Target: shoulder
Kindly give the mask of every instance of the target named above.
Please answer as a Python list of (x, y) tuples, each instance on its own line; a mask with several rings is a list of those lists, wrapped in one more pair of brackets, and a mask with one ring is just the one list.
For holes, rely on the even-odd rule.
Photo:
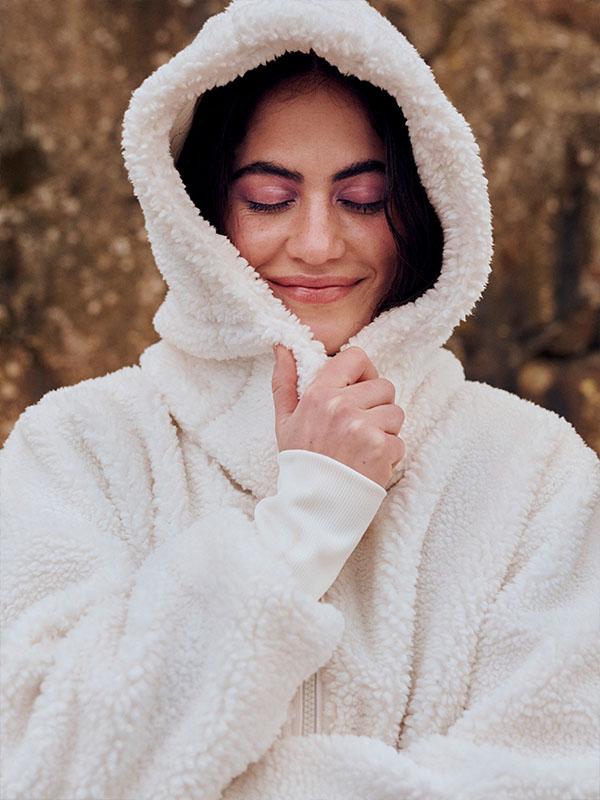
[(46, 447), (55, 447), (58, 453), (63, 446), (81, 450), (84, 442), (87, 449), (95, 449), (94, 443), (112, 441), (115, 447), (128, 441), (148, 438), (152, 432), (159, 437), (171, 427), (171, 419), (160, 395), (138, 365), (124, 367), (96, 378), (87, 379), (73, 385), (57, 388), (46, 393), (40, 400), (26, 408), (18, 418), (2, 448), (3, 455), (9, 453), (16, 443), (26, 441), (30, 447), (42, 450)]
[(527, 430), (531, 436), (539, 437), (555, 441), (563, 440), (573, 446), (589, 450), (591, 454), (596, 455), (568, 420), (556, 412), (541, 406), (534, 402), (519, 396), (507, 390), (498, 388), (486, 383), (466, 380), (462, 389), (463, 397), (471, 401), (481, 414), (489, 414), (489, 421), (495, 425), (505, 425), (509, 431), (512, 429)]
[(461, 394), (471, 412), (471, 418), (479, 420), (479, 429), (485, 432), (486, 440), (492, 443), (502, 441), (509, 446), (516, 460), (526, 461), (535, 457), (543, 483), (553, 473), (572, 474), (582, 480), (591, 480), (597, 484), (600, 477), (600, 460), (597, 454), (585, 441), (570, 422), (559, 414), (506, 390), (476, 381), (466, 381)]

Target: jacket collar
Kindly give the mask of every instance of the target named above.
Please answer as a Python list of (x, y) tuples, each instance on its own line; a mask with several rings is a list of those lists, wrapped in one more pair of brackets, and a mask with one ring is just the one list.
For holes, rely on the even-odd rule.
[[(216, 460), (232, 480), (258, 500), (277, 493), (278, 455), (271, 387), (273, 355), (269, 353), (254, 358), (225, 361), (195, 359), (162, 341), (146, 349), (140, 359), (142, 370), (163, 398), (174, 422), (183, 432), (186, 438)], [(371, 353), (371, 357), (381, 374), (393, 382), (396, 388), (395, 402), (407, 413), (400, 437), (406, 442), (407, 457), (397, 465), (387, 489), (403, 477), (407, 462), (423, 437), (423, 432), (431, 423), (431, 409), (440, 407), (464, 380), (462, 365), (449, 350), (441, 348), (412, 364), (397, 362), (386, 366)]]

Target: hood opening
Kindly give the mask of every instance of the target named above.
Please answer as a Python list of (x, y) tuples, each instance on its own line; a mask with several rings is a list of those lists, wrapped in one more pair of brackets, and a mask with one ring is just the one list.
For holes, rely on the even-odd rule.
[[(167, 285), (167, 293), (152, 321), (164, 347), (191, 359), (242, 360), (270, 356), (273, 343), (283, 344), (294, 351), (298, 369), (298, 387), (301, 394), (327, 355), (324, 346), (308, 326), (283, 304), (226, 235), (217, 232), (202, 198), (197, 199), (184, 167), (184, 147), (204, 159), (204, 168), (199, 163), (196, 182), (209, 198), (221, 195), (209, 190), (210, 158), (225, 135), (206, 113), (210, 102), (235, 118), (241, 106), (226, 108), (223, 98), (240, 86), (249, 87), (254, 75), (263, 79), (290, 59), (320, 56), (331, 76), (337, 68), (341, 78), (380, 96), (384, 120), (393, 130), (397, 152), (409, 159), (414, 191), (425, 194), (425, 218), (417, 216), (415, 201), (399, 212), (421, 232), (405, 243), (418, 249), (402, 256), (424, 275), (419, 286), (404, 289), (341, 347), (361, 346), (381, 373), (402, 368), (404, 386), (411, 384), (426, 362), (447, 341), (457, 324), (471, 313), (488, 281), (493, 250), (492, 220), (487, 183), (477, 143), (469, 125), (441, 89), (430, 68), (404, 34), (365, 0), (232, 0), (224, 11), (209, 18), (194, 39), (182, 50), (145, 79), (132, 96), (124, 118), (122, 142), (125, 165), (143, 211), (153, 257)], [(197, 126), (202, 136), (192, 150)], [(241, 95), (239, 103), (257, 104)]]
[(235, 154), (247, 132), (255, 109), (272, 90), (283, 87), (293, 96), (294, 92), (333, 83), (349, 91), (360, 104), (384, 145), (386, 166), (384, 189), (385, 215), (397, 247), (396, 273), (391, 289), (376, 308), (373, 319), (386, 310), (413, 302), (436, 284), (441, 272), (444, 244), (443, 227), (420, 179), (405, 116), (397, 101), (387, 91), (351, 74), (345, 74), (311, 48), (307, 51), (288, 51), (248, 71), (225, 84), (208, 89), (185, 108), (174, 125), (171, 137), (171, 153), (178, 173), (190, 199), (201, 215), (220, 234), (225, 235), (224, 222)]

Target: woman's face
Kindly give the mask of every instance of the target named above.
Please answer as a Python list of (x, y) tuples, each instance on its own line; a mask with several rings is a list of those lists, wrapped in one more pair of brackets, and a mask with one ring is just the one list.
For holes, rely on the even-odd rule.
[[(234, 169), (225, 224), (226, 234), (253, 268), (268, 282), (273, 293), (312, 330), (315, 338), (322, 341), (329, 356), (337, 353), (341, 345), (372, 320), (376, 307), (389, 290), (395, 270), (396, 247), (383, 210), (385, 156), (383, 144), (371, 126), (367, 116), (353, 96), (336, 86), (328, 85), (290, 97), (276, 89), (257, 106), (245, 138), (235, 155)], [(314, 288), (315, 283), (337, 288)]]

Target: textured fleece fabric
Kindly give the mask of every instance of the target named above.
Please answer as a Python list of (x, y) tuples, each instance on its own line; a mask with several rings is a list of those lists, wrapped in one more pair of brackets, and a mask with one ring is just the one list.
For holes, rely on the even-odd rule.
[[(234, 0), (224, 12), (210, 18), (194, 40), (135, 90), (124, 120), (124, 157), (168, 293), (154, 320), (160, 340), (145, 350), (139, 364), (50, 393), (23, 413), (5, 444), (1, 457), (2, 584), (1, 790), (3, 800), (591, 800), (599, 797), (599, 583), (600, 473), (598, 458), (564, 418), (504, 391), (466, 379), (461, 364), (444, 345), (458, 323), (471, 313), (488, 280), (492, 251), (491, 211), (479, 151), (469, 125), (442, 92), (428, 66), (400, 31), (363, 0)], [(328, 355), (309, 329), (277, 299), (232, 243), (198, 215), (172, 162), (198, 95), (288, 50), (313, 49), (340, 68), (389, 91), (404, 110), (421, 179), (444, 228), (442, 276), (421, 298), (378, 315), (343, 346), (359, 345), (393, 386), (406, 418), (401, 434), (407, 449), (370, 524), (320, 601), (297, 584), (291, 564), (262, 541), (253, 515), (258, 502), (277, 493), (278, 461), (270, 380), (276, 341), (292, 349), (299, 365), (299, 398)], [(287, 718), (302, 688), (316, 681), (323, 702), (313, 731), (290, 735)]]

